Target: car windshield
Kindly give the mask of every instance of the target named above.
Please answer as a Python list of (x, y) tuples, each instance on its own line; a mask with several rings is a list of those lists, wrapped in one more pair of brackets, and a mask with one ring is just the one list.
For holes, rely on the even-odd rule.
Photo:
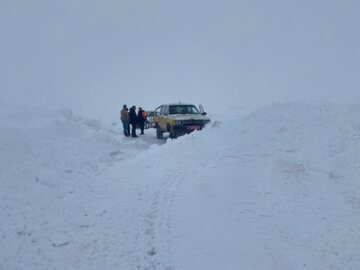
[(169, 108), (169, 114), (199, 114), (199, 112), (195, 106), (193, 105), (171, 105)]

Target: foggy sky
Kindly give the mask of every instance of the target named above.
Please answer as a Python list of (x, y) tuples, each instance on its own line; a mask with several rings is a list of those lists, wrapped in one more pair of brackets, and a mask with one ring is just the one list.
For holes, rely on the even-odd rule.
[(225, 111), (232, 105), (254, 108), (275, 101), (312, 100), (327, 100), (341, 102), (360, 102), (360, 34), (360, 0), (307, 0), (299, 1), (277, 0), (228, 0), (222, 1), (138, 0), (130, 1), (108, 0), (104, 1), (92, 0), (0, 0), (0, 101), (57, 109), (67, 107), (82, 115), (118, 121), (120, 107), (124, 104), (141, 106), (152, 110), (163, 103), (180, 101), (201, 104), (210, 112)]

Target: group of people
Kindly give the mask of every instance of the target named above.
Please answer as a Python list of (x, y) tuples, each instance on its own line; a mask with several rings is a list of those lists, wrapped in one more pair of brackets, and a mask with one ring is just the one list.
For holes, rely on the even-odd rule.
[[(125, 103), (122, 110), (121, 111), (121, 119), (123, 126), (124, 131), (124, 135), (127, 137), (131, 136), (134, 137), (138, 137), (136, 133), (136, 130), (137, 126), (139, 127), (141, 132), (140, 135), (144, 135), (144, 128), (146, 121), (147, 117), (147, 113), (140, 106), (137, 113), (136, 112), (136, 106), (131, 106), (130, 111)], [(130, 133), (130, 124), (131, 126), (131, 134)]]

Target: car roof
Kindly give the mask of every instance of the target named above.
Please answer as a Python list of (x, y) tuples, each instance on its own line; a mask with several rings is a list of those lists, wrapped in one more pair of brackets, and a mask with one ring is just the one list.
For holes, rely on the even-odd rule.
[(188, 103), (184, 103), (178, 102), (180, 103), (172, 103), (164, 104), (161, 106), (165, 106), (180, 105), (187, 105), (196, 106), (194, 104)]

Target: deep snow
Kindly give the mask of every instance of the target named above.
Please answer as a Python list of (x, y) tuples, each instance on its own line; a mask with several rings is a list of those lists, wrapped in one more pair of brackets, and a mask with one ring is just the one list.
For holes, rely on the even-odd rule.
[(145, 135), (135, 139), (123, 137), (121, 124), (106, 127), (98, 120), (75, 117), (70, 110), (44, 111), (0, 103), (0, 270), (32, 269), (277, 269), (360, 269), (360, 157), (360, 105), (340, 105), (325, 103), (298, 103), (273, 104), (258, 110), (245, 118), (211, 114), (212, 125), (203, 130), (172, 140), (157, 140), (154, 130), (147, 130)]

